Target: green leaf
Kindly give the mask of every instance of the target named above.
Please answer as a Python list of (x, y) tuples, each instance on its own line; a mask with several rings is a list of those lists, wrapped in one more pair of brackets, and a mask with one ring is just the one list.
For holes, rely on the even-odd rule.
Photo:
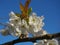
[(32, 12), (32, 8), (29, 8), (28, 11), (28, 15)]

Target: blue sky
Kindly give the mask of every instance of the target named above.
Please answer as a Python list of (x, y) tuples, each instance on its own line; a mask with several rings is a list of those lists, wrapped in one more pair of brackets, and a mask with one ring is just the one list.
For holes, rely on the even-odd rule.
[[(32, 7), (33, 12), (36, 12), (38, 16), (44, 15), (43, 16), (45, 17), (44, 21), (45, 25), (43, 28), (44, 29), (49, 33), (55, 33), (60, 32), (60, 0), (32, 0), (30, 6), (31, 7)], [(20, 0), (0, 0), (0, 18), (6, 18), (4, 19), (0, 19), (0, 22), (5, 23), (8, 21), (9, 17), (9, 13), (12, 11), (19, 13), (20, 13), (20, 11), (19, 4)], [(16, 39), (16, 37), (10, 36), (5, 36), (5, 37), (0, 34), (0, 44), (10, 41)], [(21, 43), (19, 44), (21, 45), (33, 45), (33, 43), (29, 42), (27, 43)], [(0, 25), (0, 29), (2, 29), (4, 27)], [(21, 0), (22, 3), (26, 2), (24, 1), (26, 0)], [(16, 44), (16, 45), (20, 45), (18, 44)]]

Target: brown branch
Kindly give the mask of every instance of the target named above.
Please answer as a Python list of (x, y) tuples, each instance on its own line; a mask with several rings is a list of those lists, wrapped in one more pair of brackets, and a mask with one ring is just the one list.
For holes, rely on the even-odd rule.
[(46, 40), (50, 39), (60, 37), (60, 33), (57, 33), (53, 34), (49, 34), (42, 36), (37, 37), (25, 38), (21, 39), (19, 38), (10, 42), (8, 42), (4, 44), (1, 45), (14, 45), (15, 43), (24, 42), (33, 42), (33, 43), (37, 41), (35, 40), (39, 40), (48, 39)]

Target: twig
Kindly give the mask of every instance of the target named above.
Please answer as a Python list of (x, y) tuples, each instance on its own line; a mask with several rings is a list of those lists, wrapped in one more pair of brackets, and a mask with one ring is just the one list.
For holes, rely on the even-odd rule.
[(55, 38), (60, 37), (60, 33), (56, 33), (54, 34), (49, 34), (42, 36), (37, 37), (25, 38), (21, 39), (19, 38), (15, 40), (2, 44), (3, 45), (14, 45), (15, 43), (24, 42), (33, 42), (33, 43), (37, 41), (35, 40), (39, 40), (48, 39), (46, 40)]

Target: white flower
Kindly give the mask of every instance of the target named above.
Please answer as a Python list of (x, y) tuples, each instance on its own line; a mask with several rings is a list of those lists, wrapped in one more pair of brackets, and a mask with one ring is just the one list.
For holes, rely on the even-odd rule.
[(6, 28), (8, 30), (9, 34), (13, 35), (11, 36), (15, 36), (19, 37), (21, 34), (21, 30), (19, 30), (19, 28), (15, 26), (14, 26), (10, 23), (9, 23)]
[(32, 32), (33, 36), (42, 36), (48, 34), (45, 30), (41, 30), (37, 32), (33, 32), (33, 34)]
[(47, 45), (59, 45), (57, 40), (55, 39), (51, 39), (53, 40), (48, 40), (48, 41)]
[(8, 15), (10, 15), (10, 19), (8, 20), (13, 20), (18, 18), (20, 18), (16, 16), (14, 12), (10, 11), (12, 12)]
[(39, 43), (34, 43), (34, 45), (37, 45)]
[(27, 28), (26, 25), (27, 27), (27, 23), (26, 20), (23, 19), (21, 23), (21, 25), (26, 27)]
[(5, 36), (9, 35), (9, 31), (6, 29), (2, 29), (1, 31), (0, 29), (0, 33), (4, 36)]
[(40, 30), (42, 30), (42, 28), (44, 25), (43, 21), (44, 17), (43, 16), (39, 17), (35, 15), (37, 14), (33, 13), (30, 17), (29, 15), (29, 31), (28, 32), (32, 33), (32, 34), (37, 36), (38, 35), (43, 34), (43, 33), (44, 32), (45, 35), (46, 31), (45, 33), (44, 31), (40, 32)]
[(36, 25), (37, 24), (36, 20), (37, 22), (37, 17), (34, 15), (33, 15), (29, 17), (29, 24), (32, 25)]
[(16, 28), (16, 32), (17, 36), (20, 36), (21, 35), (21, 31), (17, 26)]
[(38, 42), (34, 43), (34, 45), (45, 45), (43, 40), (39, 40)]

